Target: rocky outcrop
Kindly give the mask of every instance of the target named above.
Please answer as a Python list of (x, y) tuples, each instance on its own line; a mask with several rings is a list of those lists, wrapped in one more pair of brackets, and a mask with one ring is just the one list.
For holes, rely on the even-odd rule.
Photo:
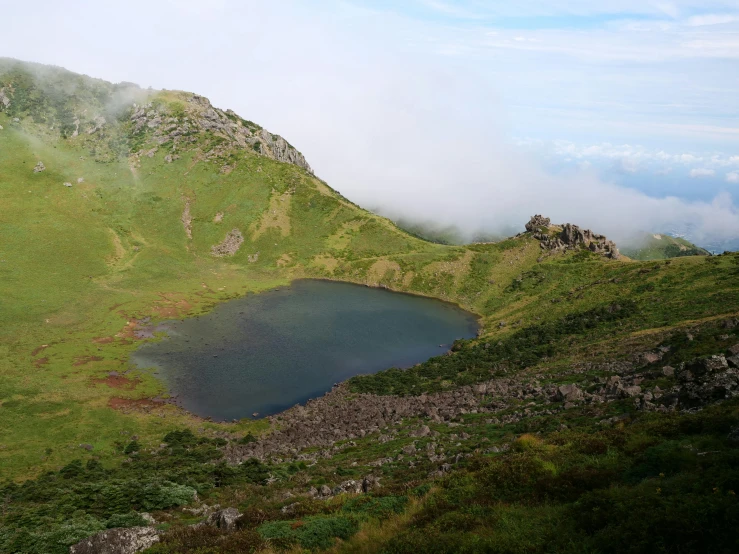
[(698, 407), (715, 401), (722, 400), (739, 396), (739, 371), (734, 367), (730, 367), (725, 356), (715, 355), (710, 357), (700, 358), (687, 363), (680, 364), (675, 370), (675, 375), (681, 385), (678, 396), (681, 406), (688, 408)]
[(227, 234), (226, 238), (219, 244), (212, 246), (211, 251), (211, 255), (218, 257), (233, 256), (239, 249), (244, 240), (243, 236), (239, 229), (235, 228)]
[(159, 542), (159, 532), (151, 527), (133, 527), (129, 528), (116, 528), (103, 531), (70, 547), (70, 554), (133, 554), (144, 551)]
[[(581, 228), (571, 223), (566, 223), (560, 226), (553, 226), (549, 224), (550, 219), (535, 214), (526, 225), (526, 231), (534, 233), (533, 237), (540, 241), (541, 248), (550, 251), (561, 251), (585, 249), (612, 259), (618, 259), (620, 254), (615, 243), (604, 236), (594, 233), (590, 230)], [(561, 231), (552, 233), (549, 231), (554, 227), (555, 231), (561, 226)]]
[(232, 530), (236, 528), (236, 522), (242, 515), (236, 508), (228, 508), (211, 513), (207, 519), (205, 524), (225, 530)]
[(550, 219), (537, 214), (537, 215), (532, 216), (530, 220), (525, 226), (527, 232), (534, 232), (543, 231), (547, 229), (550, 225)]
[(312, 170), (302, 154), (279, 135), (273, 134), (253, 123), (245, 120), (230, 110), (223, 111), (212, 106), (207, 98), (195, 94), (178, 93), (186, 104), (185, 113), (174, 113), (164, 105), (151, 103), (143, 105), (134, 105), (130, 117), (133, 135), (143, 132), (149, 133), (152, 141), (158, 144), (172, 143), (172, 153), (165, 158), (169, 163), (178, 157), (174, 152), (187, 149), (191, 143), (197, 142), (197, 133), (208, 131), (221, 139), (218, 144), (205, 153), (205, 159), (215, 159), (228, 156), (230, 150), (234, 148), (248, 150), (281, 162), (293, 164), (312, 174)]

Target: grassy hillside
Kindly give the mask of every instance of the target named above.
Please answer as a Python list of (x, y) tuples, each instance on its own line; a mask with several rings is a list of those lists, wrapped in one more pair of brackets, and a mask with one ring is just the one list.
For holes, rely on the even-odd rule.
[(708, 251), (680, 237), (674, 237), (664, 234), (646, 234), (643, 238), (634, 244), (627, 247), (622, 247), (621, 252), (632, 259), (645, 261), (650, 260), (656, 260), (688, 256), (702, 256), (711, 255)]
[[(730, 552), (737, 544), (736, 463), (739, 419), (730, 372), (722, 394), (701, 403), (701, 413), (683, 413), (689, 404), (657, 404), (657, 395), (679, 397), (686, 384), (664, 369), (705, 355), (730, 355), (739, 338), (739, 257), (731, 255), (644, 262), (607, 259), (586, 250), (546, 251), (532, 232), (492, 244), (453, 246), (428, 243), (347, 201), (314, 175), (300, 153), (283, 139), (195, 94), (112, 85), (63, 71), (0, 60), (0, 464), (6, 482), (1, 485), (0, 550), (11, 552), (66, 552), (68, 546), (102, 529), (146, 524), (140, 513), (152, 512), (163, 535), (151, 553), (332, 550), (355, 552), (479, 552)], [(450, 300), (480, 315), (483, 328), (479, 339), (456, 343), (451, 352), (405, 371), (395, 369), (354, 379), (306, 411), (263, 420), (218, 424), (193, 417), (168, 402), (162, 384), (149, 372), (131, 369), (128, 358), (158, 321), (199, 314), (228, 299), (256, 292), (303, 277), (321, 277), (385, 287)], [(243, 514), (235, 530), (210, 526), (192, 527), (212, 511), (201, 502), (236, 508)], [(367, 494), (308, 493), (370, 475), (382, 481)], [(615, 374), (635, 396), (601, 392)], [(580, 396), (560, 393), (561, 386), (576, 386)], [(360, 417), (361, 430), (345, 426)]]

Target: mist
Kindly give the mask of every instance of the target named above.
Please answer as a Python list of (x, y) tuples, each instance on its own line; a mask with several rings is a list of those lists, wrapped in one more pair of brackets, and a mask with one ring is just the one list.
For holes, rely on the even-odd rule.
[[(55, 64), (113, 81), (133, 81), (147, 87), (190, 90), (209, 97), (218, 108), (228, 108), (286, 138), (304, 154), (318, 176), (354, 202), (395, 219), (457, 229), (463, 238), (507, 235), (521, 230), (530, 216), (538, 212), (558, 223), (574, 222), (622, 243), (641, 232), (664, 232), (690, 226), (692, 241), (719, 242), (739, 237), (739, 213), (729, 190), (708, 201), (692, 201), (675, 196), (657, 197), (601, 179), (594, 171), (578, 170), (553, 175), (536, 155), (513, 146), (513, 128), (521, 132), (521, 117), (512, 122), (517, 94), (557, 110), (567, 101), (594, 103), (614, 88), (613, 79), (588, 79), (589, 71), (613, 62), (608, 54), (598, 63), (598, 51), (589, 52), (589, 67), (578, 66), (554, 47), (551, 53), (479, 48), (488, 30), (415, 20), (391, 11), (378, 11), (349, 2), (331, 2), (308, 6), (293, 1), (277, 6), (222, 0), (207, 4), (184, 2), (175, 10), (170, 3), (144, 3), (136, 0), (116, 15), (117, 26), (96, 26), (94, 22), (111, 18), (104, 6), (89, 6), (79, 12), (41, 1), (50, 17), (29, 21), (29, 10), (18, 10), (16, 30), (33, 23), (37, 34), (62, 45), (56, 50), (25, 43), (11, 33), (2, 40), (3, 54)], [(655, 103), (662, 92), (648, 88), (659, 79), (639, 81), (640, 91), (630, 81), (625, 103), (649, 95)], [(562, 115), (556, 122), (563, 137), (584, 124)], [(61, 36), (65, 21), (87, 32)], [(535, 110), (528, 110), (533, 135), (541, 122)], [(612, 116), (604, 111), (588, 124), (597, 127)], [(630, 46), (619, 55), (626, 56), (638, 51)]]

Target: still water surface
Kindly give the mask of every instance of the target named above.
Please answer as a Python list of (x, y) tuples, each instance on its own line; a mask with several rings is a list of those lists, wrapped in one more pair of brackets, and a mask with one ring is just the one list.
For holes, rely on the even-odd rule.
[(272, 414), (325, 393), (336, 383), (358, 374), (372, 373), (391, 367), (407, 367), (445, 352), (455, 339), (475, 337), (478, 326), (475, 316), (450, 304), (435, 300), (350, 284), (316, 280), (298, 280), (290, 286), (226, 302), (207, 315), (168, 323), (168, 338), (160, 342), (143, 345), (132, 357), (138, 367), (154, 367), (184, 408), (198, 415), (219, 420), (239, 419), (257, 413), (261, 416)]

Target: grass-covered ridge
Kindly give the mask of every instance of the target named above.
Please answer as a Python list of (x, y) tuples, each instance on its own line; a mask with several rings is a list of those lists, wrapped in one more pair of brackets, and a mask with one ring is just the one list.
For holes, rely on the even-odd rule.
[(634, 239), (634, 243), (625, 248), (621, 248), (622, 253), (636, 260), (655, 260), (673, 258), (687, 256), (700, 256), (711, 255), (706, 249), (700, 247), (681, 237), (675, 237), (665, 234), (646, 234), (639, 239)]
[[(736, 326), (723, 325), (739, 315), (739, 256), (690, 256), (654, 261), (609, 260), (586, 251), (549, 254), (530, 233), (491, 244), (449, 245), (426, 242), (343, 198), (313, 174), (295, 148), (234, 112), (218, 110), (196, 94), (168, 91), (136, 91), (131, 85), (113, 85), (67, 72), (0, 60), (0, 463), (1, 473), (0, 550), (14, 552), (65, 552), (69, 545), (104, 528), (141, 525), (144, 511), (153, 513), (163, 537), (151, 553), (328, 550), (354, 552), (489, 552), (732, 551), (736, 518), (733, 434), (739, 423), (734, 400), (692, 414), (641, 411), (633, 397), (565, 406), (565, 402), (527, 393), (509, 398), (489, 394), (480, 400), (482, 408), (500, 402), (495, 414), (469, 410), (447, 420), (385, 417), (385, 427), (322, 447), (230, 465), (224, 452), (261, 440), (285, 425), (277, 419), (218, 424), (197, 419), (165, 402), (167, 394), (153, 374), (131, 369), (127, 356), (141, 343), (141, 331), (161, 320), (197, 315), (224, 301), (307, 277), (338, 279), (454, 301), (480, 316), (482, 336), (407, 371), (392, 370), (350, 381), (351, 399), (447, 393), (497, 378), (510, 385), (518, 379), (533, 390), (570, 384), (594, 395), (620, 365), (661, 347), (660, 361), (621, 376), (649, 390), (670, 390), (679, 381), (661, 368), (704, 356), (726, 354), (739, 340)], [(243, 515), (235, 531), (195, 525), (207, 517), (200, 502), (237, 508)], [(307, 495), (307, 491), (363, 478), (373, 472), (383, 483), (365, 494)]]

